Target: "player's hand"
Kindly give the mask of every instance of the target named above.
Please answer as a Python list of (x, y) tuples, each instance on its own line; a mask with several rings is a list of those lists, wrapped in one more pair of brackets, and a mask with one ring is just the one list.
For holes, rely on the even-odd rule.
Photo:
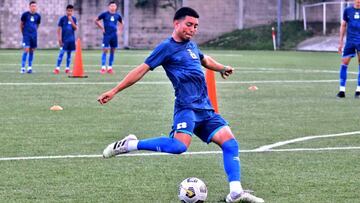
[(226, 66), (223, 68), (225, 69), (220, 72), (221, 76), (223, 79), (227, 79), (227, 77), (231, 75), (234, 71), (234, 67), (233, 69), (231, 66)]
[(59, 47), (63, 47), (63, 43), (62, 40), (59, 40), (58, 43), (59, 43)]
[(342, 54), (343, 45), (341, 44), (339, 44), (338, 49), (338, 53), (341, 54)]
[(115, 93), (111, 90), (109, 91), (108, 91), (99, 96), (97, 100), (99, 103), (103, 105), (104, 104), (108, 103), (115, 95)]
[(68, 17), (68, 20), (72, 22), (73, 20), (72, 16), (70, 15), (66, 16)]

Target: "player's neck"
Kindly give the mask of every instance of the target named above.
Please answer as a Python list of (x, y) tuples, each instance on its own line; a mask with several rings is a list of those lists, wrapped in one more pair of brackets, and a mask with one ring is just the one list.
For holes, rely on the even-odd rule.
[(188, 41), (190, 40), (185, 40), (180, 37), (177, 35), (176, 36), (175, 30), (172, 35), (173, 40), (178, 43), (182, 43)]

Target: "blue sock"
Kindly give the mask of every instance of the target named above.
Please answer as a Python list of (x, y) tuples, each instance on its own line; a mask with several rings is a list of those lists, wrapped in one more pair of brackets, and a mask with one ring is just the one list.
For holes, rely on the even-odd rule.
[(102, 54), (101, 62), (102, 66), (105, 66), (106, 62), (106, 55), (107, 55), (104, 51)]
[(32, 64), (34, 56), (34, 52), (32, 51), (29, 52), (28, 65), (30, 67), (32, 67)]
[(137, 146), (138, 150), (145, 150), (163, 152), (174, 154), (180, 154), (186, 151), (187, 149), (186, 145), (174, 138), (164, 137), (158, 137), (156, 138), (152, 138), (148, 139), (140, 140)]
[(57, 67), (60, 67), (61, 66), (62, 58), (63, 60), (64, 51), (62, 48), (59, 53), (59, 55), (57, 61)]
[(345, 87), (346, 86), (347, 74), (347, 65), (342, 64), (340, 67), (340, 85), (341, 87)]
[(25, 68), (27, 56), (29, 54), (25, 51), (24, 51), (22, 56), (22, 60), (21, 67), (24, 68)]
[(69, 68), (70, 67), (71, 57), (71, 51), (67, 51), (66, 65), (66, 68)]
[(240, 181), (241, 175), (240, 163), (239, 156), (239, 149), (237, 141), (235, 139), (231, 139), (223, 143), (221, 147), (223, 152), (223, 156), (224, 168), (227, 175), (228, 179), (229, 182), (234, 181)]
[(109, 62), (109, 66), (112, 67), (114, 59), (114, 52), (116, 51), (110, 51)]
[(360, 86), (360, 63), (358, 69), (359, 70), (358, 75), (358, 86)]

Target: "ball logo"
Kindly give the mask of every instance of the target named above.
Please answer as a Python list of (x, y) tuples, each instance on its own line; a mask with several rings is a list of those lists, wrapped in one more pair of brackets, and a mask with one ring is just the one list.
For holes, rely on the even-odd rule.
[(190, 188), (186, 189), (186, 196), (190, 198), (193, 198), (195, 195), (195, 191), (193, 187), (188, 187)]

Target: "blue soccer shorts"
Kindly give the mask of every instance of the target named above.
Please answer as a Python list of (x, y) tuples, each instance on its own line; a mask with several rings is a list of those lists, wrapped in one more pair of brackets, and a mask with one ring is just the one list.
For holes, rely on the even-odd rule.
[(210, 143), (213, 136), (222, 128), (228, 124), (220, 115), (216, 113), (212, 110), (202, 110), (184, 109), (175, 113), (174, 118), (172, 129), (170, 133), (170, 137), (174, 137), (175, 132), (179, 132), (188, 134), (191, 136), (195, 135), (200, 138), (203, 142)]
[(347, 58), (356, 56), (357, 52), (359, 52), (360, 50), (360, 43), (352, 43), (346, 42), (343, 52), (342, 56), (343, 58)]
[(33, 36), (23, 35), (23, 48), (37, 48), (37, 36)]
[(67, 42), (63, 42), (63, 50), (66, 51), (74, 51), (75, 49), (75, 41), (69, 41)]
[(110, 35), (106, 35), (104, 34), (103, 38), (103, 42), (102, 47), (105, 48), (117, 48), (118, 46), (118, 38), (116, 33)]

